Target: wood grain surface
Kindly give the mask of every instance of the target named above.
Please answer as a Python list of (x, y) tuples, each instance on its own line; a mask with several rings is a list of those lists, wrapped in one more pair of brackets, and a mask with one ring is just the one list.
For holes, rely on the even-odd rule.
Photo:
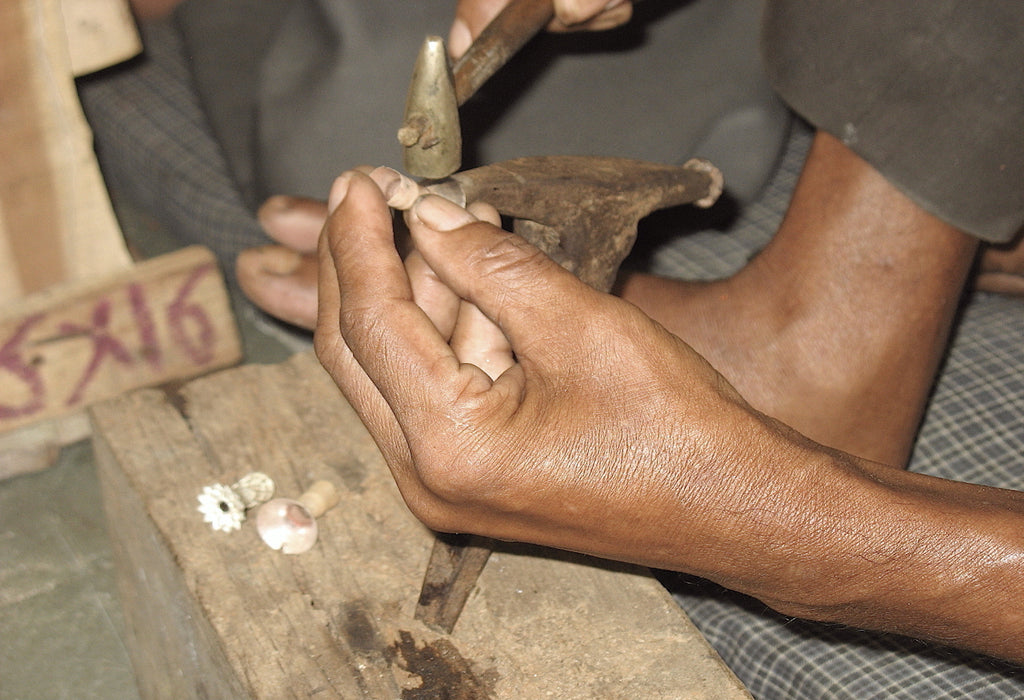
[[(502, 544), (494, 551), (451, 635), (438, 634), (413, 618), (419, 589), (434, 536), (410, 515), (376, 447), (349, 406), (311, 355), (302, 353), (282, 365), (240, 367), (195, 380), (172, 396), (148, 389), (102, 403), (93, 409), (95, 448), (117, 563), (121, 597), (129, 623), (130, 648), (144, 697), (367, 698), (745, 698), (749, 696), (661, 586), (643, 569), (525, 545)], [(294, 497), (316, 479), (334, 480), (341, 492), (341, 503), (320, 519), (320, 542), (307, 554), (286, 556), (261, 544), (251, 517), (237, 533), (212, 532), (196, 510), (196, 494), (210, 482), (230, 483), (252, 469), (264, 471), (277, 481), (277, 495)]]

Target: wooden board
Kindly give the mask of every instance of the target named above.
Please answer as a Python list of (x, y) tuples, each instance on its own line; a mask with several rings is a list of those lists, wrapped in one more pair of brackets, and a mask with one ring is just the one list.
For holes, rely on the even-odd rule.
[(242, 353), (225, 286), (212, 252), (197, 245), (129, 267), (120, 274), (51, 287), (0, 310), (0, 433), (46, 418), (72, 413), (93, 403), (130, 390), (194, 376), (238, 362)]
[[(92, 147), (92, 136), (78, 100), (72, 78), (126, 60), (142, 49), (126, 0), (7, 0), (0, 4), (0, 281), (0, 479), (49, 466), (61, 445), (88, 435), (88, 421), (81, 408), (116, 392), (190, 376), (238, 361), (238, 341), (224, 289), (209, 253), (196, 250), (134, 268), (107, 194)], [(202, 337), (210, 328), (217, 335), (212, 342)], [(32, 422), (31, 428), (12, 430)]]
[(140, 53), (142, 49), (141, 40), (136, 29), (129, 5), (126, 0), (60, 0), (60, 6), (68, 49), (69, 62), (72, 74), (77, 77), (120, 63)]
[[(93, 407), (94, 443), (117, 566), (120, 592), (129, 627), (129, 647), (144, 698), (220, 697), (289, 698), (601, 698), (745, 698), (749, 696), (661, 586), (643, 569), (533, 547), (502, 544), (493, 554), (451, 635), (438, 634), (413, 619), (416, 602), (433, 537), (407, 510), (375, 445), (313, 356), (302, 353), (283, 365), (241, 367), (192, 381), (173, 397), (145, 389)], [(321, 541), (308, 553), (287, 556), (262, 545), (251, 519), (236, 533), (213, 532), (196, 511), (198, 493), (209, 483), (230, 483), (251, 470), (262, 470), (276, 479), (279, 495), (294, 497), (316, 479), (330, 478), (341, 490), (341, 503), (321, 518)]]
[[(0, 138), (0, 304), (6, 304), (27, 295), (64, 282), (100, 276), (127, 268), (131, 263), (92, 149), (92, 138), (73, 85), (71, 60), (60, 0), (6, 0), (0, 4)], [(70, 7), (77, 7), (85, 0), (68, 0)], [(87, 50), (77, 49), (77, 56), (86, 55)], [(98, 33), (110, 36), (112, 31)]]

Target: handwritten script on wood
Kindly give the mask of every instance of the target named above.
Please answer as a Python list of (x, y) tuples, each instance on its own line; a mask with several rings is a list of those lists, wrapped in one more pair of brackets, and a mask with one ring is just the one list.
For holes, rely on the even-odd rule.
[(0, 314), (0, 432), (43, 418), (59, 415), (136, 388), (194, 376), (238, 362), (242, 352), (223, 281), (212, 254), (202, 247), (192, 247), (142, 263), (118, 275), (52, 289), (29, 297)]

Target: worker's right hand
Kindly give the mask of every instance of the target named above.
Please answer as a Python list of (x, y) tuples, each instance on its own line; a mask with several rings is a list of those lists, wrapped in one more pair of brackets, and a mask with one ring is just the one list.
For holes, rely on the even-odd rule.
[[(848, 477), (807, 443), (753, 410), (705, 360), (632, 305), (588, 287), (520, 237), (507, 233), (438, 196), (422, 197), (405, 216), (422, 265), (413, 270), (396, 252), (391, 215), (377, 181), (359, 171), (341, 176), (331, 191), (331, 212), (320, 240), (319, 314), (315, 342), (318, 357), (373, 434), (411, 511), (432, 528), (542, 544), (701, 575), (750, 593), (789, 596), (790, 563), (777, 555), (793, 552), (781, 538), (804, 531), (804, 519), (828, 521), (846, 502)], [(462, 315), (466, 304), (478, 310), (476, 317)]]
[[(598, 31), (610, 29), (626, 23), (632, 15), (632, 0), (554, 0), (555, 17), (547, 28), (551, 31), (574, 31), (581, 30)], [(457, 0), (455, 18), (449, 35), (448, 50), (455, 59), (463, 54), (488, 23), (508, 4), (511, 0)]]

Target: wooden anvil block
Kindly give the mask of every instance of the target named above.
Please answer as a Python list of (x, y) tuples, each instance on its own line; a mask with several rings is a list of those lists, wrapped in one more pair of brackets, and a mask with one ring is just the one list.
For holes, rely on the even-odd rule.
[[(94, 442), (128, 628), (129, 648), (144, 698), (299, 698), (645, 698), (746, 698), (750, 697), (663, 588), (643, 569), (529, 546), (502, 544), (492, 555), (451, 635), (438, 634), (413, 618), (419, 589), (434, 536), (408, 512), (381, 456), (359, 420), (311, 354), (300, 354), (282, 365), (239, 367), (192, 381), (174, 395), (144, 389), (93, 407)], [(321, 517), (319, 542), (305, 554), (285, 555), (262, 544), (251, 516), (233, 533), (213, 531), (197, 511), (197, 496), (206, 484), (231, 483), (254, 469), (274, 478), (278, 496), (294, 497), (317, 479), (333, 480), (341, 493), (341, 503)]]

